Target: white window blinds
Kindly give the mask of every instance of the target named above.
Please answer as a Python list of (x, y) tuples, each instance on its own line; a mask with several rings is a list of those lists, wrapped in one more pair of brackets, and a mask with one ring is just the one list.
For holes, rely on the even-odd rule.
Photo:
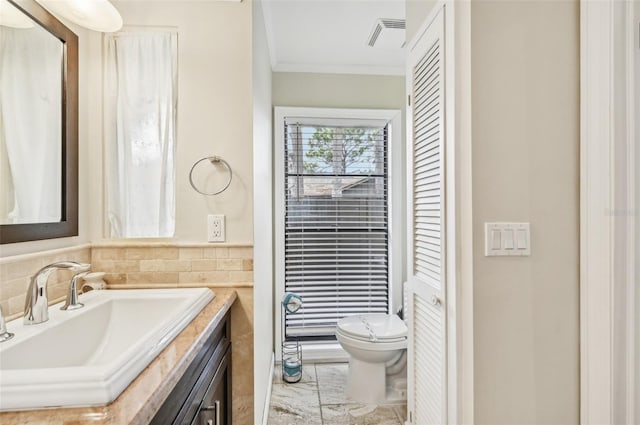
[(292, 118), (285, 120), (285, 171), (285, 275), (285, 291), (299, 293), (303, 299), (303, 308), (295, 314), (287, 314), (285, 318), (285, 337), (333, 338), (336, 321), (348, 315), (388, 311), (388, 200), (387, 151), (388, 127), (380, 121), (337, 122), (324, 123), (308, 119), (303, 122)]

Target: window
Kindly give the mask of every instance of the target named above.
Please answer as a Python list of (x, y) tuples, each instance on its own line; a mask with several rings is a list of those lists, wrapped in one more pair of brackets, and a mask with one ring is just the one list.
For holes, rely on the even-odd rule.
[(284, 142), (280, 154), (283, 166), (280, 170), (282, 186), (275, 189), (284, 192), (282, 199), (284, 218), (283, 228), (278, 237), (283, 239), (283, 269), (284, 291), (297, 293), (303, 297), (303, 308), (297, 312), (285, 315), (284, 338), (298, 337), (304, 340), (333, 339), (337, 320), (348, 315), (368, 313), (387, 313), (389, 309), (389, 199), (388, 156), (389, 126), (387, 120), (373, 119), (317, 118), (288, 116), (284, 118)]
[(105, 120), (105, 138), (108, 167), (107, 171), (108, 213), (111, 238), (172, 237), (175, 230), (175, 162), (177, 87), (177, 33), (158, 30), (142, 31), (126, 31), (105, 36), (106, 49)]

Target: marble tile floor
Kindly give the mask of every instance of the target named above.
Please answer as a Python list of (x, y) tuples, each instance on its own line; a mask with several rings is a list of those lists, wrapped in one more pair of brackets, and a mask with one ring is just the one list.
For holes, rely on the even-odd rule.
[(353, 401), (346, 396), (348, 363), (329, 363), (327, 364), (309, 364), (303, 366), (303, 375), (300, 382), (293, 384), (283, 383), (279, 365), (275, 368), (268, 421), (268, 425), (296, 425), (300, 424), (319, 425), (402, 425), (406, 419), (406, 404), (384, 405), (364, 405)]

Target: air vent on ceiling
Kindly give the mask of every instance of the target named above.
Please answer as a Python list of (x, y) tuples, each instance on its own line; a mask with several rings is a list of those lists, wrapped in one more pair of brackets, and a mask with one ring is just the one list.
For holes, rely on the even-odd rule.
[(371, 47), (390, 48), (400, 48), (404, 47), (405, 41), (405, 31), (406, 25), (404, 19), (394, 19), (378, 18), (375, 23), (368, 40), (367, 45)]

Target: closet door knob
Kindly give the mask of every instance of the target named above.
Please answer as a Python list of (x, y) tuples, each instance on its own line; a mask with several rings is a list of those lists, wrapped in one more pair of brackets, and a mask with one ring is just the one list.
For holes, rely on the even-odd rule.
[(441, 304), (441, 300), (437, 297), (434, 294), (431, 299), (431, 304), (434, 306), (440, 306)]

